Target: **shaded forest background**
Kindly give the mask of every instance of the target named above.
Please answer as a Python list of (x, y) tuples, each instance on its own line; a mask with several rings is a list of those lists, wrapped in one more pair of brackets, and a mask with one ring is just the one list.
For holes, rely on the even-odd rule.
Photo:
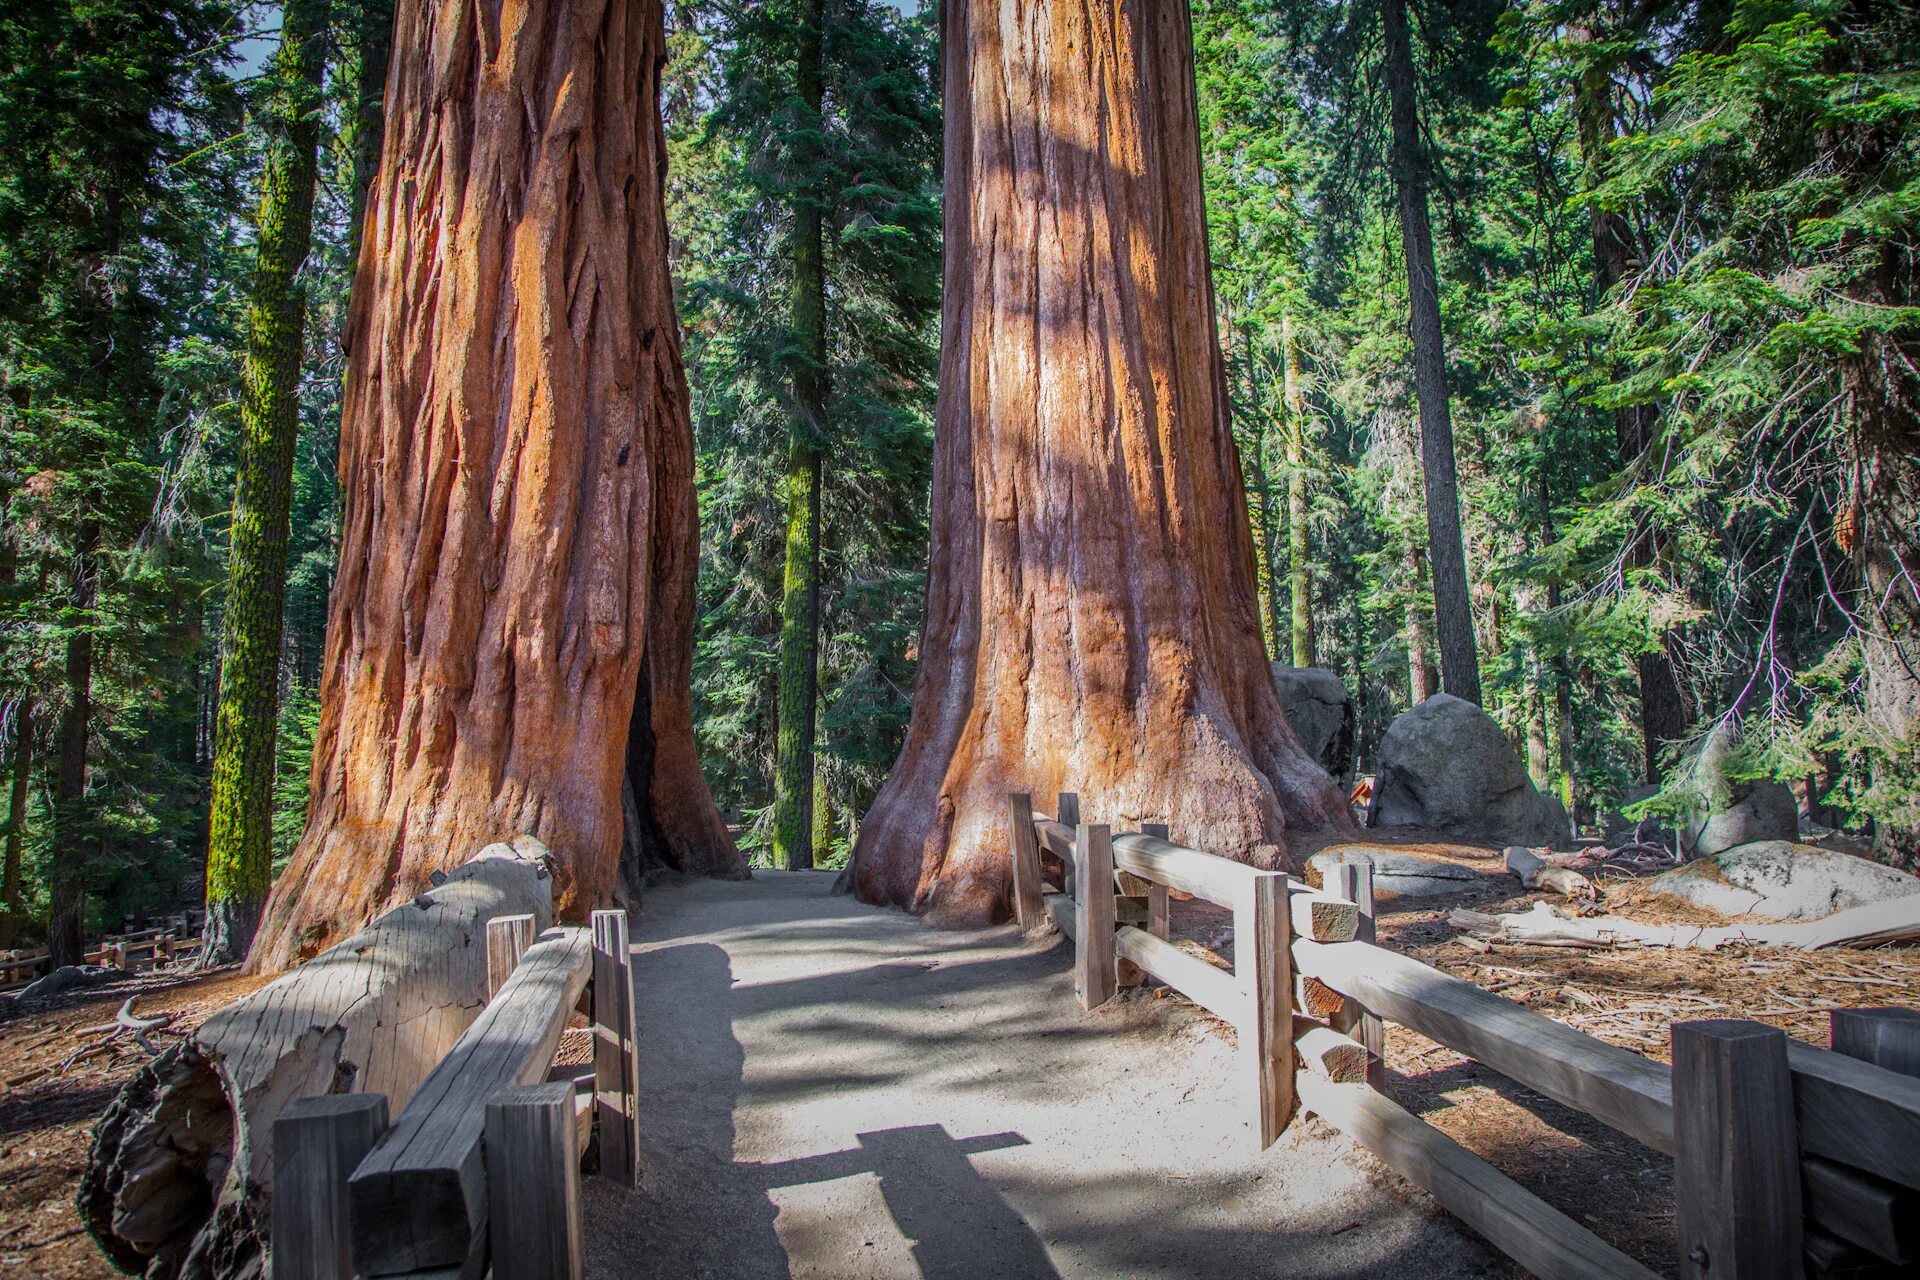
[[(1693, 809), (1704, 778), (1773, 777), (1794, 785), (1814, 818), (1872, 832), (1890, 859), (1914, 863), (1920, 799), (1911, 553), (1920, 521), (1920, 322), (1913, 257), (1920, 244), (1920, 10), (1900, 3), (1195, 0), (1193, 22), (1217, 314), (1259, 561), (1262, 614), (1273, 659), (1337, 671), (1355, 701), (1360, 771), (1393, 715), (1441, 688), (1443, 627), (1467, 627), (1482, 701), (1586, 827), (1631, 798), (1656, 815)], [(210, 0), (60, 0), (0, 15), (0, 690), (6, 940), (39, 937), (57, 906), (101, 928), (202, 897), (252, 279), (260, 233), (281, 10)], [(669, 219), (693, 407), (702, 525), (694, 716), (708, 780), (758, 862), (842, 864), (906, 726), (924, 586), (940, 290), (940, 124), (935, 17), (868, 0), (670, 3)], [(333, 0), (323, 18), (324, 78), (308, 110), (319, 158), (300, 359), (271, 837), (284, 860), (302, 829), (340, 500), (335, 469), (353, 243), (380, 122), (375, 85), (391, 0)], [(1402, 204), (1408, 152), (1395, 149), (1396, 104), (1427, 181), (1466, 571), (1465, 605), (1433, 590)], [(1685, 767), (1709, 738), (1719, 766)]]

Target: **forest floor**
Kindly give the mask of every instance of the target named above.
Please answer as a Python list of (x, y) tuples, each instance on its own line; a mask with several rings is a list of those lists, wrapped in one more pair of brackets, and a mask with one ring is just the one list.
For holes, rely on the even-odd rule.
[[(1230, 1028), (1165, 989), (1136, 990), (1088, 1015), (1072, 999), (1070, 943), (1023, 939), (1013, 928), (944, 933), (829, 893), (831, 875), (759, 872), (752, 883), (699, 883), (653, 890), (636, 927), (636, 974), (643, 1052), (643, 1186), (630, 1192), (587, 1180), (589, 1272), (599, 1280), (651, 1277), (1138, 1276), (1515, 1276), (1517, 1271), (1329, 1128), (1309, 1120), (1264, 1154), (1253, 1153)], [(1446, 898), (1381, 903), (1380, 941), (1612, 1042), (1664, 1061), (1670, 1021), (1719, 1016), (1755, 1017), (1822, 1044), (1828, 1006), (1920, 1003), (1920, 948), (1797, 953), (1764, 949), (1579, 951), (1500, 942), (1483, 952), (1446, 922), (1451, 908), (1522, 912), (1541, 897), (1497, 879)], [(134, 1045), (74, 1059), (130, 993), (184, 1031), (261, 982), (228, 972), (205, 976), (159, 973), (0, 1013), (0, 1280), (93, 1280), (115, 1274), (81, 1229), (72, 1201), (94, 1121), (145, 1059)], [(1388, 1028), (1389, 1091), (1404, 1104), (1612, 1243), (1672, 1275), (1671, 1161), (1402, 1028)], [(1177, 903), (1174, 929), (1187, 948), (1230, 952), (1230, 919), (1201, 903)], [(1706, 917), (1659, 904), (1627, 881), (1604, 884), (1612, 910), (1651, 922)], [(1383, 841), (1404, 851), (1497, 869), (1497, 850), (1400, 836)]]
[[(1566, 898), (1521, 890), (1514, 878), (1504, 877), (1446, 897), (1382, 901), (1378, 908), (1379, 942), (1595, 1036), (1655, 1060), (1670, 1062), (1670, 1023), (1695, 1019), (1742, 1018), (1769, 1023), (1810, 1044), (1827, 1045), (1828, 1008), (1895, 1005), (1920, 1008), (1920, 948), (1796, 950), (1739, 946), (1711, 952), (1654, 948), (1578, 949), (1512, 942), (1476, 943), (1447, 922), (1449, 911), (1463, 907), (1489, 914), (1526, 913), (1536, 901), (1569, 907)], [(1671, 1159), (1403, 1027), (1387, 1026), (1389, 1092), (1405, 1106), (1610, 1243), (1662, 1274), (1675, 1274)], [(1648, 893), (1629, 877), (1596, 877), (1609, 913), (1648, 923), (1724, 924), (1725, 919)], [(1418, 856), (1499, 871), (1503, 864), (1498, 849), (1427, 837), (1367, 832), (1364, 840)]]
[[(105, 1038), (85, 1029), (111, 1023), (120, 1004), (136, 994), (140, 1016), (174, 1013), (170, 1030), (185, 1031), (266, 981), (229, 970), (206, 975), (164, 969), (24, 1006), (0, 1000), (0, 1280), (95, 1280), (118, 1275), (82, 1227), (73, 1199), (89, 1148), (92, 1126), (117, 1092), (148, 1061), (142, 1049), (123, 1037), (105, 1051), (82, 1053)], [(162, 1048), (169, 1037), (163, 1034), (151, 1038)]]

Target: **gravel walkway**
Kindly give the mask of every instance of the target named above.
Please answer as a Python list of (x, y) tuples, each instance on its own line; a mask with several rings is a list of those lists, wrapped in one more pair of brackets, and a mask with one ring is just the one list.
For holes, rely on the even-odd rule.
[(642, 1061), (642, 1187), (631, 1193), (586, 1180), (588, 1274), (600, 1280), (791, 1277), (1005, 1277), (1444, 1278), (1512, 1274), (1487, 1249), (1323, 1125), (1297, 1124), (1267, 1153), (1252, 1152), (1232, 1049), (1214, 1021), (1180, 1001), (1135, 992), (1088, 1016), (1072, 1000), (1070, 943), (1028, 944), (1012, 927), (949, 933), (830, 894), (830, 874), (760, 872), (751, 883), (700, 882), (653, 891), (639, 920), (635, 964)]

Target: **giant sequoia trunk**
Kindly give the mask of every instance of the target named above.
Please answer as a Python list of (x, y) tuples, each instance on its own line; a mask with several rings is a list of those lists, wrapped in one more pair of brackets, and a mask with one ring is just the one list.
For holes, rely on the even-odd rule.
[(859, 896), (961, 924), (1006, 914), (1005, 794), (1076, 789), (1089, 821), (1167, 820), (1181, 840), (1270, 867), (1289, 861), (1289, 841), (1304, 829), (1350, 826), (1344, 799), (1287, 728), (1263, 654), (1248, 513), (1227, 414), (1207, 263), (1187, 6), (1159, 0), (944, 0), (946, 275), (929, 588), (913, 715), (901, 756), (860, 832), (852, 878)]
[(674, 318), (661, 197), (666, 151), (656, 102), (665, 54), (660, 0), (406, 0), (395, 25), (382, 165), (371, 194), (355, 285), (340, 464), (345, 497), (340, 564), (332, 600), (307, 832), (270, 900), (250, 964), (277, 969), (330, 945), (479, 845), (527, 832), (556, 850), (556, 914), (576, 919), (614, 893), (623, 843), (690, 872), (745, 874), (698, 768), (690, 725), (691, 612), (697, 551), (687, 394)]

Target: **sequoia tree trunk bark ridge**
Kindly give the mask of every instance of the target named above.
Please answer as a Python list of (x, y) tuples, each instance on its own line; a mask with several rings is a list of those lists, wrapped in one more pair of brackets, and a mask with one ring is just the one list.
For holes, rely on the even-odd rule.
[(945, 296), (928, 595), (912, 719), (901, 755), (859, 834), (852, 877), (857, 895), (959, 925), (1006, 915), (1005, 794), (1077, 790), (1090, 821), (1166, 821), (1182, 841), (1271, 868), (1290, 862), (1288, 842), (1303, 829), (1350, 829), (1345, 799), (1299, 745), (1285, 721), (1262, 647), (1251, 530), (1227, 410), (1208, 271), (1188, 8), (1145, 0), (1015, 0), (992, 6), (945, 0), (943, 49), (946, 108)]
[[(340, 565), (332, 599), (307, 831), (271, 898), (249, 966), (278, 970), (337, 941), (483, 844), (530, 833), (555, 851), (557, 915), (577, 919), (612, 895), (623, 842), (622, 788), (631, 755), (649, 771), (631, 782), (651, 848), (682, 871), (744, 876), (745, 868), (697, 767), (688, 684), (697, 544), (687, 392), (673, 307), (662, 202), (666, 150), (657, 102), (665, 49), (661, 0), (409, 0), (395, 22), (382, 164), (369, 200), (355, 285), (340, 467), (345, 497)], [(629, 753), (630, 726), (646, 749)]]

